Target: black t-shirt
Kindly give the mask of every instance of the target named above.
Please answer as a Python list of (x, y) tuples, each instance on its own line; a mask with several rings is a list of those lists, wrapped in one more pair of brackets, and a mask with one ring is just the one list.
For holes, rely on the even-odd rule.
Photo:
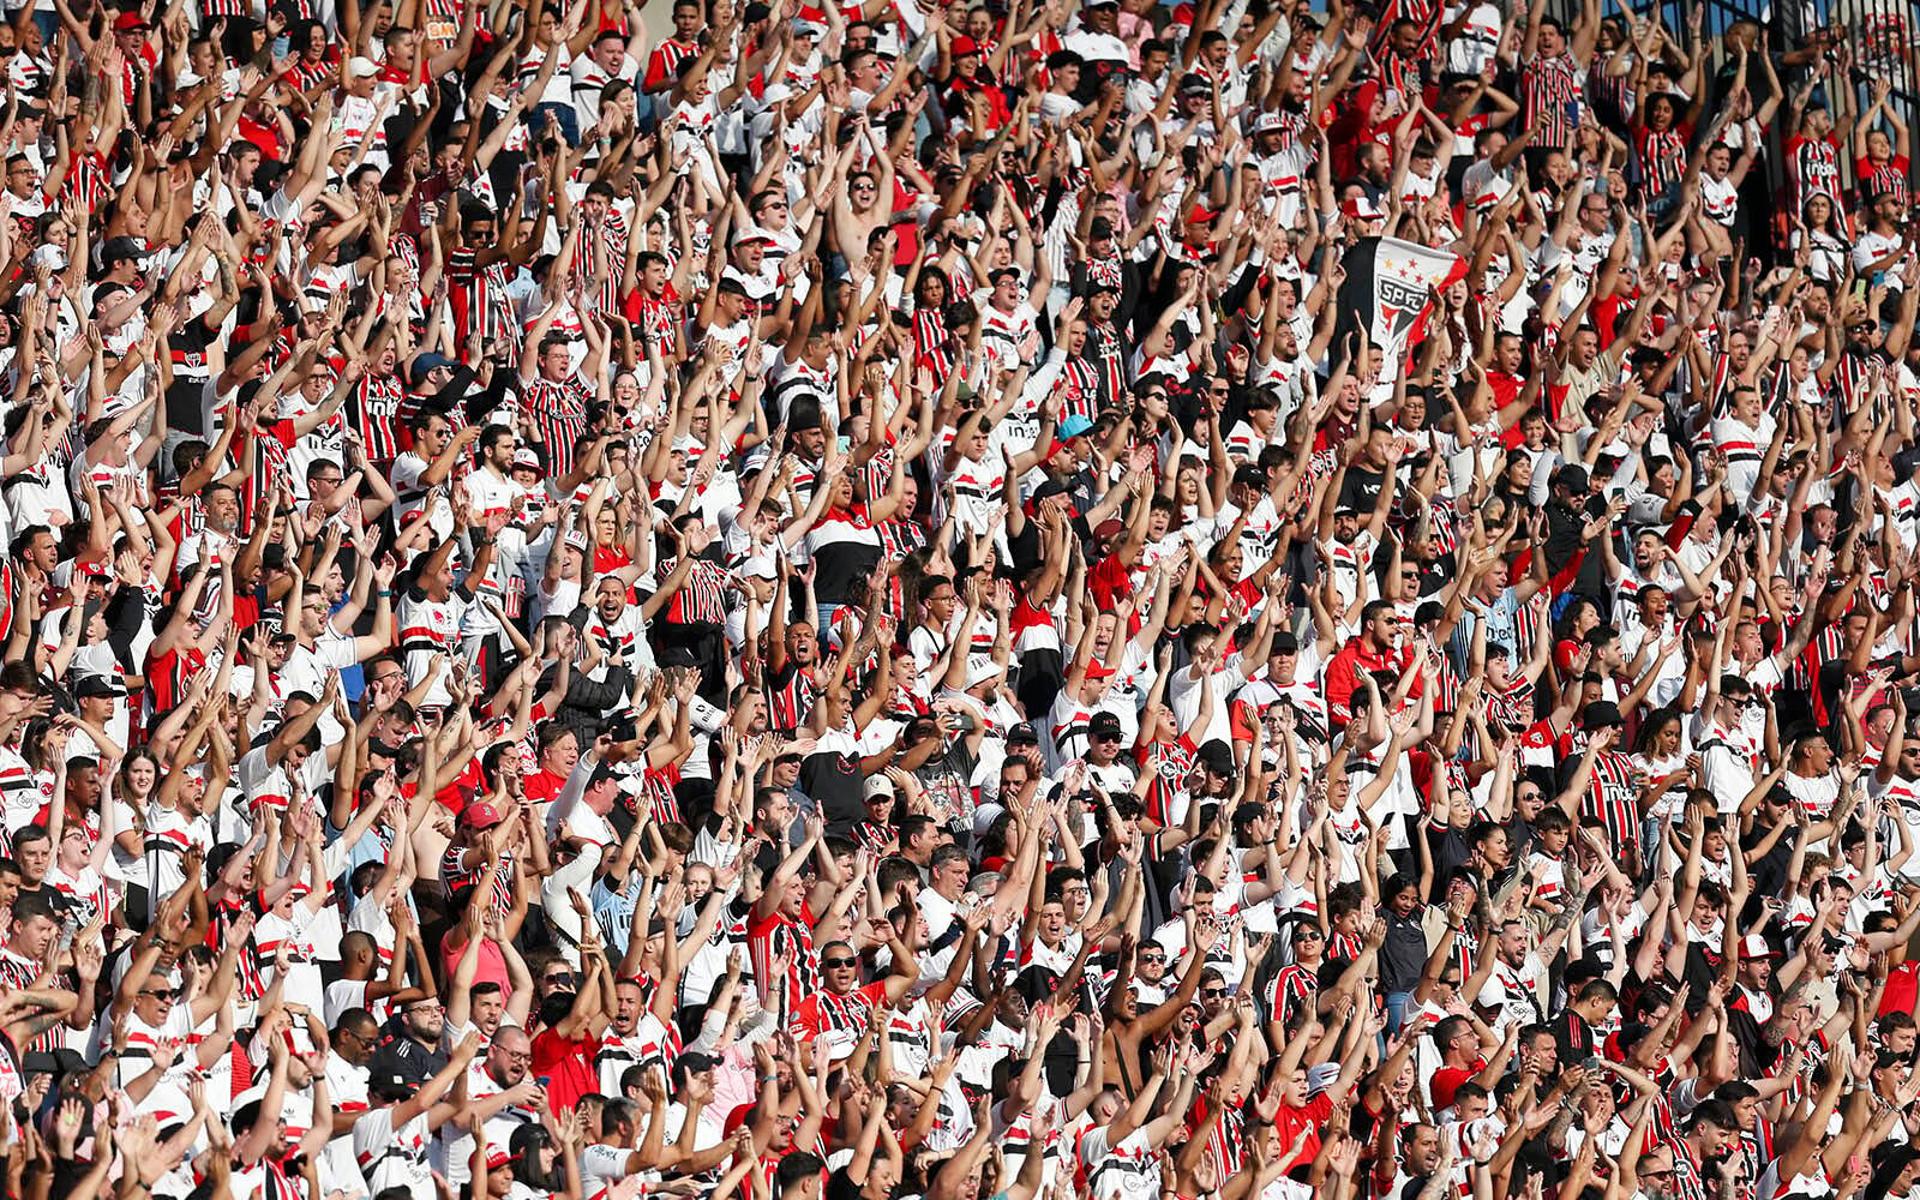
[(401, 1034), (393, 1034), (375, 1052), (368, 1065), (370, 1077), (397, 1076), (415, 1083), (423, 1082), (446, 1066), (449, 1056), (445, 1051), (437, 1048), (430, 1050), (412, 1038)]
[(799, 780), (800, 788), (816, 803), (829, 834), (842, 835), (849, 832), (866, 817), (859, 755), (818, 750), (803, 761)]
[(204, 437), (208, 431), (203, 428), (203, 395), (211, 372), (207, 352), (217, 334), (208, 328), (203, 320), (195, 319), (187, 322), (168, 335), (168, 348), (174, 374), (166, 394), (169, 429)]

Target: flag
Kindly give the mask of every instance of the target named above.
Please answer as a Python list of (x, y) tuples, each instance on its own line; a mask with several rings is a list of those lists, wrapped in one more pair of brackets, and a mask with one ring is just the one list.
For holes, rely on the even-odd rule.
[(1434, 293), (1462, 279), (1466, 272), (1466, 261), (1457, 254), (1390, 237), (1379, 236), (1359, 239), (1346, 253), (1343, 264), (1346, 275), (1339, 297), (1340, 325), (1336, 333), (1336, 354), (1344, 354), (1347, 335), (1364, 321), (1371, 344), (1381, 350), (1387, 363), (1400, 363), (1422, 340)]

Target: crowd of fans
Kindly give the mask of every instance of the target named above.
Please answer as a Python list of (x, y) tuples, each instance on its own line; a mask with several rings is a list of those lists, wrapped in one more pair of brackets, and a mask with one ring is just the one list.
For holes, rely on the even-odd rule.
[(1920, 261), (1910, 220), (1907, 103), (1851, 31), (1666, 9), (1433, 0), (862, 0), (542, 0), (10, 0), (1, 23), (0, 501), (0, 1137), (9, 1200), (1504, 1200), (1912, 1200), (1920, 1195), (1920, 613)]

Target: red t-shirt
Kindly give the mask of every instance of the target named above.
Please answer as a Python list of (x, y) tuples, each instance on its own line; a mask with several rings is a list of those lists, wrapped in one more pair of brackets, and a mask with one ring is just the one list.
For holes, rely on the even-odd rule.
[(523, 777), (523, 792), (528, 800), (536, 803), (552, 801), (564, 786), (567, 779), (543, 768), (535, 773)]
[(1889, 973), (1879, 1012), (1881, 1016), (1894, 1011), (1911, 1013), (1920, 994), (1920, 961), (1910, 961), (1892, 969)]
[(1430, 1091), (1432, 1106), (1436, 1111), (1451, 1106), (1457, 1090), (1485, 1068), (1485, 1062), (1476, 1061), (1473, 1065), (1461, 1068), (1444, 1067), (1437, 1070), (1432, 1078)]
[(1322, 1140), (1320, 1132), (1332, 1111), (1333, 1099), (1329, 1091), (1322, 1091), (1298, 1109), (1283, 1103), (1276, 1113), (1274, 1124), (1276, 1134), (1282, 1146), (1290, 1146), (1303, 1127), (1307, 1130), (1304, 1144), (1297, 1162), (1308, 1162), (1318, 1155)]
[(531, 1044), (532, 1060), (531, 1072), (535, 1076), (548, 1078), (548, 1095), (552, 1109), (557, 1112), (572, 1109), (584, 1095), (597, 1091), (598, 1083), (591, 1066), (592, 1058), (601, 1044), (599, 1038), (591, 1036), (576, 1040), (563, 1038), (554, 1029), (547, 1029), (534, 1037)]

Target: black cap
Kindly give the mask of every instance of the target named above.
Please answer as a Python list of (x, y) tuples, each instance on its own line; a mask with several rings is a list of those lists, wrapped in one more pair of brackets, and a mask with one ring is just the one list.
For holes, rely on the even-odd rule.
[(1217, 775), (1227, 776), (1234, 772), (1234, 761), (1232, 751), (1226, 743), (1218, 739), (1212, 739), (1203, 744), (1197, 752), (1196, 758), (1199, 763)]
[(1089, 723), (1089, 736), (1097, 737), (1105, 735), (1120, 736), (1122, 732), (1121, 724), (1116, 714), (1108, 711), (1094, 713)]
[(81, 679), (74, 688), (74, 695), (78, 698), (107, 697), (119, 697), (127, 694), (124, 685), (115, 677), (104, 675), (90, 675)]
[(1289, 630), (1280, 630), (1273, 635), (1270, 653), (1276, 655), (1297, 653), (1299, 648), (1297, 637)]
[(1067, 494), (1072, 489), (1063, 481), (1049, 477), (1046, 481), (1039, 485), (1031, 497), (1031, 501), (1036, 504), (1057, 495)]
[(144, 246), (135, 238), (122, 236), (113, 238), (106, 242), (101, 253), (103, 265), (110, 267), (122, 260), (142, 258), (146, 253)]
[(1029, 721), (1011, 726), (1006, 735), (1006, 741), (1010, 744), (1030, 744), (1037, 745), (1039, 740), (1035, 727)]
[(1586, 491), (1590, 485), (1589, 475), (1585, 467), (1579, 464), (1566, 464), (1559, 468), (1553, 479), (1554, 485), (1565, 486), (1576, 491)]
[(21, 1060), (22, 1069), (27, 1074), (44, 1074), (63, 1075), (85, 1073), (89, 1068), (83, 1057), (75, 1051), (64, 1047), (49, 1051), (35, 1051), (26, 1053)]
[(1582, 713), (1582, 725), (1589, 730), (1624, 724), (1623, 717), (1617, 705), (1610, 701), (1598, 700), (1586, 705)]

